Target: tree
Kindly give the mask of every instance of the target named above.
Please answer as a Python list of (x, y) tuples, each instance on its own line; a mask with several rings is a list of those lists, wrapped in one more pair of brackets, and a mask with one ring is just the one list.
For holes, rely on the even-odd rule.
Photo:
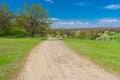
[(6, 31), (6, 33), (9, 29), (12, 22), (13, 22), (14, 16), (13, 12), (10, 10), (6, 4), (1, 4), (0, 7), (0, 30)]
[(26, 3), (24, 7), (26, 7), (22, 10), (23, 9), (19, 9), (19, 14), (17, 15), (16, 22), (18, 26), (23, 28), (28, 32), (29, 32), (31, 37), (34, 37), (35, 35), (36, 34), (41, 33), (42, 36), (46, 31), (49, 27), (50, 29), (50, 23), (48, 13), (47, 11), (43, 9), (41, 5), (33, 4), (31, 6)]

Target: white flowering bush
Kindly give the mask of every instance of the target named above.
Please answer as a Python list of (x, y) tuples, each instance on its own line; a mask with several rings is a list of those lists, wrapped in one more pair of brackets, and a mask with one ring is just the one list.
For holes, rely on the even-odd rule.
[(97, 38), (95, 39), (98, 40), (107, 41), (111, 40), (115, 40), (116, 42), (116, 40), (119, 41), (120, 41), (120, 33), (118, 32), (112, 32), (106, 31), (103, 33), (99, 33)]
[(80, 31), (76, 31), (74, 35), (76, 38), (80, 36)]
[(97, 40), (108, 41), (110, 40), (109, 31), (105, 31), (104, 33), (99, 33), (97, 39)]

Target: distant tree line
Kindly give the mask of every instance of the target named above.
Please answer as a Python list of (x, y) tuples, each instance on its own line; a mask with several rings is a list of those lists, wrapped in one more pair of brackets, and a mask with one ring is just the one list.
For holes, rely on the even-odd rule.
[(103, 34), (105, 34), (103, 33), (107, 31), (111, 32), (120, 33), (120, 28), (84, 28), (82, 29), (50, 29), (49, 32), (51, 36), (56, 37), (62, 39), (62, 38), (66, 38), (73, 39), (73, 38), (80, 39), (84, 39), (97, 40), (95, 39), (101, 36), (99, 35), (100, 33)]
[(47, 32), (47, 31), (50, 27), (50, 19), (48, 15), (48, 11), (43, 9), (41, 5), (34, 4), (30, 5), (27, 3), (25, 3), (24, 8), (18, 9), (18, 13), (15, 13), (9, 9), (9, 7), (5, 4), (0, 4), (0, 37), (8, 36), (12, 37), (10, 36), (15, 37), (27, 37), (31, 36), (29, 37), (42, 36), (46, 36)]

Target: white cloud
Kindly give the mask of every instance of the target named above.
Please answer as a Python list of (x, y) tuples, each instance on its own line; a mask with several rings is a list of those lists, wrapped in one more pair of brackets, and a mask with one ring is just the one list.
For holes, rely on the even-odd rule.
[(73, 4), (73, 5), (83, 7), (89, 6), (89, 3), (85, 2), (76, 2), (74, 3)]
[(83, 2), (79, 2), (81, 3), (74, 3), (74, 5), (80, 6), (84, 6), (86, 4)]
[(120, 4), (113, 4), (103, 7), (106, 9), (115, 10), (120, 9)]
[(104, 27), (120, 27), (120, 19), (104, 18), (102, 19), (98, 19), (94, 21), (90, 22), (86, 22), (78, 20), (61, 20), (55, 21), (52, 25), (51, 23), (52, 28), (91, 28)]
[(60, 19), (57, 18), (51, 18), (52, 21), (56, 21)]
[(96, 22), (95, 23), (96, 27), (120, 27), (120, 19), (110, 18), (102, 18), (104, 19), (100, 19)]
[(87, 22), (83, 22), (78, 20), (65, 20), (67, 21), (62, 20), (60, 21), (58, 21), (52, 24), (52, 28), (81, 28), (90, 26), (91, 25)]
[(52, 0), (45, 0), (45, 1), (50, 3), (54, 3), (54, 1)]
[(105, 23), (109, 23), (118, 22), (120, 20), (116, 19), (104, 18), (105, 19), (101, 19), (100, 22)]

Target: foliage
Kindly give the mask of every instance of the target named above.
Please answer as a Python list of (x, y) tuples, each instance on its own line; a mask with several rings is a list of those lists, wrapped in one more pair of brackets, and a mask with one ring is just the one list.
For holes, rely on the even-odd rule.
[(29, 33), (27, 33), (24, 29), (20, 29), (16, 28), (17, 29), (14, 28), (10, 30), (9, 36), (10, 36), (18, 38), (27, 37)]
[(13, 13), (6, 4), (1, 4), (0, 7), (0, 34), (1, 38), (3, 36), (10, 36), (14, 37), (12, 36), (19, 37), (26, 37), (26, 35), (29, 36), (34, 37), (36, 35), (46, 36), (47, 32), (50, 27), (50, 19), (48, 15), (48, 11), (44, 10), (41, 5), (34, 4), (30, 5), (26, 3), (24, 7), (24, 9), (19, 9), (19, 13), (17, 14)]
[(97, 37), (97, 40), (108, 41), (110, 40), (109, 32), (107, 31), (103, 32), (105, 33), (99, 33), (98, 36), (100, 37)]
[(6, 4), (1, 4), (0, 7), (0, 32), (1, 30), (0, 34), (4, 34), (3, 35), (8, 33), (10, 28), (11, 28), (12, 23), (14, 18), (14, 14), (13, 13), (8, 7)]
[(59, 39), (63, 39), (64, 38), (60, 35), (56, 35), (55, 37)]
[(67, 39), (68, 37), (65, 33), (63, 36), (64, 39)]
[(80, 36), (80, 31), (76, 31), (74, 34), (74, 35), (76, 38)]
[[(120, 32), (120, 28), (93, 28), (89, 29), (85, 28), (87, 29), (55, 29), (49, 30), (50, 35), (54, 37), (56, 37), (56, 35), (59, 35), (64, 38), (65, 38), (67, 37), (64, 37), (64, 35), (68, 37), (67, 38), (74, 39), (74, 38), (77, 39), (84, 39), (97, 40), (95, 39), (100, 37), (100, 39), (99, 40), (104, 38), (108, 38), (106, 39), (108, 40), (112, 39), (110, 40), (115, 39), (117, 38), (118, 36), (120, 38), (120, 34), (119, 35), (119, 36), (118, 35), (118, 33), (120, 33)], [(109, 31), (109, 32), (103, 35), (102, 35), (105, 31)]]
[(23, 27), (27, 32), (29, 32), (31, 37), (34, 37), (35, 35), (35, 34), (39, 33), (43, 34), (47, 31), (44, 31), (50, 27), (49, 23), (50, 25), (49, 21), (48, 12), (47, 11), (43, 9), (41, 5), (38, 5), (34, 4), (30, 6), (26, 3), (25, 5), (25, 9), (24, 10), (20, 9), (19, 12), (18, 16), (17, 14), (16, 22), (19, 27)]
[(120, 32), (118, 32), (112, 31), (114, 32), (107, 31), (102, 32), (104, 33), (99, 33), (97, 39), (97, 40), (108, 41), (112, 40), (115, 41), (119, 41), (120, 37)]

